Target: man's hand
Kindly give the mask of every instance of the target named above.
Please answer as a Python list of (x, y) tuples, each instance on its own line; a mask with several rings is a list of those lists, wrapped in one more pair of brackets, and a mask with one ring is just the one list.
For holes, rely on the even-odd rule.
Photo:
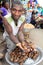
[(22, 44), (21, 44), (24, 49), (25, 52), (30, 52), (30, 49), (27, 48), (27, 43), (26, 42), (22, 42)]
[(31, 50), (29, 49), (28, 49), (25, 42), (21, 43), (16, 44), (16, 46), (17, 46), (25, 52), (29, 52)]
[(24, 50), (24, 49), (21, 44), (22, 43), (19, 43), (15, 45), (17, 46), (21, 49)]

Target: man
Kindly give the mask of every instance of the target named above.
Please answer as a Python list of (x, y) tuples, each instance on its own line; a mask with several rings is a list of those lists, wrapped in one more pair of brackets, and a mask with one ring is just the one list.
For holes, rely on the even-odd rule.
[(7, 10), (7, 14), (11, 13), (10, 12), (10, 7), (8, 2), (4, 1), (2, 3), (2, 7), (6, 9)]
[[(25, 44), (24, 37), (24, 36), (22, 32), (23, 31), (23, 27), (25, 23), (25, 16), (21, 14), (23, 14), (23, 9), (24, 11), (23, 4), (22, 6), (21, 2), (17, 1), (14, 1), (14, 2), (11, 9), (11, 16), (10, 14), (5, 16), (5, 18), (0, 15), (0, 16), (3, 20), (3, 23), (5, 27), (5, 31), (3, 35), (7, 43), (8, 51), (9, 51), (13, 50), (17, 45), (19, 47), (23, 50), (27, 50), (26, 45), (25, 48), (21, 47), (25, 45), (24, 42)], [(18, 37), (17, 38), (17, 36), (18, 36)]]

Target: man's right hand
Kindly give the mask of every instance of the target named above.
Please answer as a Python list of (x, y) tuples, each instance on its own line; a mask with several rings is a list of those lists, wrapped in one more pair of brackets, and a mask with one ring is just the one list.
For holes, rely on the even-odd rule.
[(21, 49), (24, 50), (24, 49), (21, 44), (22, 43), (19, 43), (15, 45), (17, 46)]
[(17, 46), (22, 50), (25, 52), (29, 52), (31, 50), (26, 48), (28, 47), (26, 47), (25, 43), (19, 43), (15, 45)]

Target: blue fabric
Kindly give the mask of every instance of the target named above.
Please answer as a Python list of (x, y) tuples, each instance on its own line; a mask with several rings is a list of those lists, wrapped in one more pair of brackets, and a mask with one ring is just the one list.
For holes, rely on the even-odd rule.
[(7, 10), (3, 7), (1, 8), (0, 9), (3, 13), (2, 12), (2, 16), (8, 15), (7, 14)]
[[(8, 15), (7, 14), (7, 10), (3, 7), (1, 8), (0, 9), (3, 13), (2, 12), (2, 16)], [(0, 19), (0, 24), (2, 24), (2, 19)]]

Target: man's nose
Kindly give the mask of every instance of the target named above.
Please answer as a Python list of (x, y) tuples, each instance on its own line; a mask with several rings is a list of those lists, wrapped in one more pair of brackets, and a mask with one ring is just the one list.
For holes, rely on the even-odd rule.
[(19, 15), (19, 11), (16, 11), (16, 15)]

